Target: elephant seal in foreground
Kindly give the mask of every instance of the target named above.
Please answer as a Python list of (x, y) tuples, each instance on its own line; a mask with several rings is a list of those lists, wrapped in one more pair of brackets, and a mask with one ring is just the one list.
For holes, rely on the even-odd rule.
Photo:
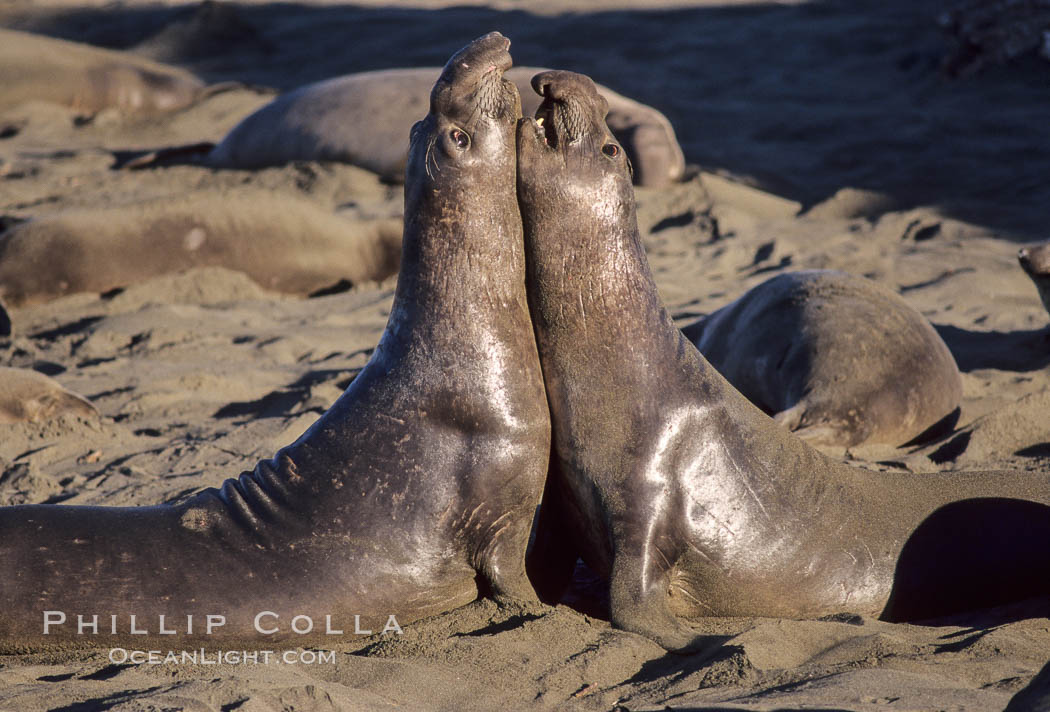
[(923, 618), (1050, 592), (1050, 475), (1033, 473), (913, 474), (868, 472), (832, 461), (775, 423), (727, 383), (675, 326), (660, 302), (639, 237), (632, 189), (624, 153), (603, 122), (606, 106), (590, 79), (564, 71), (535, 76), (533, 86), (545, 97), (535, 120), (521, 120), (518, 133), (519, 199), (525, 231), (528, 292), (552, 418), (554, 455), (529, 561), (537, 588), (547, 600), (559, 598), (579, 553), (595, 572), (608, 579), (613, 624), (648, 636), (670, 650), (687, 650), (703, 644), (682, 620), (702, 616), (812, 617), (843, 612), (878, 614), (892, 620)]
[(524, 569), (525, 550), (549, 459), (549, 418), (524, 289), (524, 255), (515, 187), (515, 123), (521, 112), (517, 90), (501, 76), (511, 62), (506, 38), (492, 32), (452, 56), (433, 89), (429, 114), (413, 128), (407, 186), (403, 261), (389, 323), (371, 359), (337, 402), (299, 439), (253, 470), (177, 505), (121, 508), (36, 505), (0, 508), (0, 650), (81, 645), (225, 645), (231, 642), (289, 645), (336, 640), (327, 631), (382, 630), (394, 615), (398, 625), (460, 606), (489, 591), (505, 599), (536, 599)]
[(798, 436), (814, 444), (846, 446), (875, 443), (897, 446), (951, 430), (957, 420), (962, 396), (962, 379), (952, 354), (928, 321), (898, 295), (868, 279), (832, 270), (808, 270), (778, 275), (753, 288), (738, 299), (682, 330), (709, 362), (742, 394)]
[[(283, 95), (242, 120), (205, 158), (206, 165), (223, 168), (258, 168), (300, 160), (328, 160), (352, 163), (391, 180), (402, 180), (405, 164), (404, 137), (410, 128), (409, 117), (420, 115), (429, 89), (440, 70), (436, 68), (407, 68), (358, 73), (310, 84)], [(670, 122), (661, 112), (618, 94), (603, 86), (599, 89), (613, 107), (608, 121), (627, 150), (634, 167), (634, 181), (640, 185), (659, 187), (681, 179), (686, 164)], [(540, 69), (524, 67), (510, 70), (506, 77), (517, 84), (523, 98), (523, 110), (530, 115), (540, 103), (531, 92), (528, 81)]]
[(30, 369), (0, 367), (0, 423), (5, 424), (25, 421), (38, 422), (48, 420), (66, 412), (71, 412), (90, 417), (98, 417), (98, 411), (87, 399), (62, 387), (56, 380)]
[(398, 219), (358, 221), (333, 214), (308, 201), (254, 189), (216, 195), (212, 190), (101, 208), (74, 209), (22, 222), (0, 235), (0, 296), (11, 305), (25, 305), (79, 292), (103, 292), (157, 276), (203, 266), (218, 266), (244, 272), (263, 288), (304, 296), (344, 280), (354, 283), (381, 280), (397, 272), (401, 243), (401, 225)]
[(1050, 312), (1050, 242), (1033, 246), (1021, 248), (1018, 253), (1018, 259), (1022, 268), (1035, 284), (1044, 307)]
[(128, 114), (156, 114), (180, 109), (197, 101), (205, 90), (205, 84), (190, 73), (125, 53), (14, 30), (0, 29), (0, 112), (29, 100), (42, 100), (67, 106), (90, 114), (111, 107)]

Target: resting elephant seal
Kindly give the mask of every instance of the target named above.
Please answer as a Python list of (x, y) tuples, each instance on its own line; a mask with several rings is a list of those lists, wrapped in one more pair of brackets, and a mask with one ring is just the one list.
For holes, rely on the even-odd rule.
[(345, 280), (354, 283), (383, 279), (397, 272), (402, 230), (398, 219), (361, 221), (340, 217), (309, 201), (251, 188), (223, 195), (204, 191), (101, 208), (76, 209), (39, 217), (19, 224), (0, 235), (0, 297), (15, 307), (79, 292), (103, 292), (153, 277), (197, 267), (218, 266), (243, 272), (264, 288), (303, 296)]
[(98, 417), (98, 411), (87, 399), (64, 388), (54, 379), (30, 369), (0, 367), (0, 423), (12, 423), (25, 421), (38, 422), (48, 420), (66, 412), (70, 412), (91, 417)]
[(811, 270), (778, 275), (748, 291), (742, 297), (682, 330), (709, 362), (743, 395), (800, 437), (814, 444), (848, 446), (875, 443), (897, 446), (951, 429), (957, 420), (962, 396), (962, 379), (950, 350), (926, 319), (897, 294), (868, 279), (832, 270)]
[(1018, 257), (1021, 267), (1034, 283), (1044, 306), (1050, 314), (1050, 242), (1033, 246), (1021, 248), (1018, 253)]
[(205, 84), (188, 72), (124, 53), (14, 30), (0, 29), (0, 112), (32, 99), (61, 104), (86, 113), (93, 113), (111, 107), (128, 114), (156, 114), (180, 109), (195, 102), (205, 90)]
[[(359, 73), (314, 83), (285, 94), (243, 119), (205, 158), (205, 164), (222, 168), (258, 168), (299, 160), (326, 160), (352, 163), (394, 181), (403, 179), (406, 156), (403, 139), (409, 128), (409, 117), (418, 115), (439, 68), (408, 68)], [(634, 167), (634, 179), (639, 185), (660, 186), (679, 180), (684, 173), (684, 158), (670, 123), (661, 112), (602, 87), (601, 91), (613, 107), (608, 121), (628, 151)], [(506, 76), (517, 84), (524, 100), (524, 112), (531, 114), (539, 104), (528, 86), (529, 78), (539, 70), (527, 67), (511, 69)]]
[[(30, 506), (0, 508), (0, 646), (3, 650), (80, 645), (215, 646), (236, 642), (291, 645), (332, 639), (327, 631), (382, 630), (394, 615), (398, 625), (468, 603), (483, 589), (504, 598), (535, 599), (524, 569), (525, 550), (549, 458), (549, 418), (524, 289), (524, 256), (515, 187), (515, 123), (521, 108), (515, 86), (501, 78), (511, 61), (506, 38), (492, 32), (452, 56), (433, 89), (429, 114), (413, 128), (407, 186), (403, 261), (389, 323), (369, 363), (329, 411), (294, 443), (217, 489), (207, 489), (183, 504), (131, 508)], [(46, 611), (52, 612), (47, 636), (42, 633)]]
[(609, 579), (611, 617), (615, 626), (647, 635), (668, 649), (683, 650), (701, 643), (682, 620), (702, 616), (810, 617), (849, 611), (913, 620), (1050, 591), (1050, 474), (896, 474), (868, 472), (832, 461), (775, 423), (727, 383), (675, 326), (660, 302), (638, 234), (634, 197), (623, 152), (603, 122), (607, 105), (586, 76), (551, 71), (534, 77), (533, 86), (545, 97), (536, 119), (521, 120), (518, 133), (519, 198), (525, 232), (528, 292), (552, 418), (554, 455), (529, 562), (542, 597), (557, 599), (579, 553), (595, 572)]

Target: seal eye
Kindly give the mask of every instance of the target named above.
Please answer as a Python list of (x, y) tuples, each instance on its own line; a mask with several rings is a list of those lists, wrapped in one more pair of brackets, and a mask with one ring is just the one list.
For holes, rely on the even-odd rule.
[(616, 144), (610, 143), (604, 145), (601, 150), (607, 157), (614, 158), (620, 154), (620, 148)]
[(454, 144), (461, 149), (466, 149), (470, 144), (470, 136), (460, 129), (452, 129), (449, 135)]

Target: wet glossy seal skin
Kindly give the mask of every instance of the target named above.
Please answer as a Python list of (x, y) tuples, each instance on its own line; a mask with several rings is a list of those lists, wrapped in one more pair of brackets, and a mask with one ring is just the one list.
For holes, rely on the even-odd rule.
[[(330, 410), (297, 441), (242, 475), (178, 505), (132, 508), (25, 506), (0, 509), (0, 648), (6, 650), (73, 645), (226, 645), (235, 640), (252, 646), (338, 640), (326, 628), (352, 636), (356, 627), (379, 632), (394, 614), (399, 625), (465, 604), (483, 590), (508, 599), (536, 599), (524, 571), (525, 549), (549, 458), (549, 418), (524, 289), (524, 256), (515, 187), (515, 123), (521, 112), (517, 90), (501, 76), (511, 64), (508, 40), (495, 32), (477, 40), (452, 57), (432, 91), (430, 114), (413, 128), (402, 267), (389, 323), (371, 360)], [(98, 634), (77, 631), (77, 615), (98, 615)], [(66, 620), (43, 635), (44, 610), (63, 612)], [(313, 632), (300, 636), (293, 632), (293, 616), (309, 617)], [(207, 616), (225, 616), (225, 624), (206, 631)], [(307, 618), (297, 619), (297, 630), (309, 629)]]
[(1018, 260), (1025, 273), (1031, 278), (1037, 289), (1041, 300), (1046, 309), (1050, 314), (1050, 242), (1021, 248), (1018, 253)]
[(927, 320), (894, 292), (866, 278), (832, 270), (808, 270), (776, 275), (683, 331), (705, 357), (736, 389), (798, 436), (814, 444), (851, 447), (869, 442), (896, 446), (948, 432), (957, 422), (962, 395), (962, 379), (951, 352)]
[(604, 125), (605, 105), (586, 76), (553, 71), (535, 76), (533, 85), (545, 98), (536, 120), (520, 121), (518, 136), (519, 199), (524, 223), (529, 296), (552, 417), (554, 456), (529, 562), (543, 598), (558, 598), (578, 553), (599, 575), (608, 577), (612, 622), (619, 627), (646, 635), (671, 650), (687, 650), (702, 644), (683, 620), (707, 615), (809, 617), (841, 612), (880, 613), (889, 620), (922, 618), (1050, 592), (1050, 474), (925, 475), (873, 473), (833, 462), (776, 424), (727, 383), (674, 325), (661, 304), (639, 239), (629, 172), (620, 148)]

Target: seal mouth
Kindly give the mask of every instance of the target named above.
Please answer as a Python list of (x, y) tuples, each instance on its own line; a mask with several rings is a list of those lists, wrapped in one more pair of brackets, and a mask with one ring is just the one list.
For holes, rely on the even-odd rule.
[(537, 130), (542, 137), (544, 143), (552, 148), (556, 149), (559, 143), (558, 136), (556, 114), (556, 102), (549, 97), (546, 97), (537, 109), (534, 118)]
[(586, 134), (589, 128), (587, 119), (589, 107), (585, 96), (579, 96), (575, 85), (570, 81), (559, 80), (555, 72), (539, 74), (533, 78), (533, 88), (544, 98), (535, 113), (534, 118), (538, 127), (542, 131), (544, 142), (550, 147), (556, 149), (565, 144), (576, 142)]

